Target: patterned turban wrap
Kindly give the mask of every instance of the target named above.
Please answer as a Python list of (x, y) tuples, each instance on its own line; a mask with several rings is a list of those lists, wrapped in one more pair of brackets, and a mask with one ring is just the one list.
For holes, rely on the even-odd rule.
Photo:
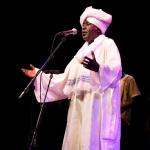
[(81, 15), (80, 18), (80, 22), (81, 26), (82, 26), (85, 19), (87, 19), (87, 21), (93, 24), (99, 28), (104, 35), (106, 31), (110, 24), (111, 24), (112, 20), (112, 15), (109, 14), (105, 12), (101, 9), (96, 9), (91, 7), (93, 6), (88, 6), (90, 7), (87, 7)]

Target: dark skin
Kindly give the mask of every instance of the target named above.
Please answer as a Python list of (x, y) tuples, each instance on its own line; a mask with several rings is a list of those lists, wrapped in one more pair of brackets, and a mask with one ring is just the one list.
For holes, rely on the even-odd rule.
[(85, 68), (86, 68), (93, 71), (98, 72), (99, 70), (99, 65), (96, 61), (95, 56), (93, 51), (91, 52), (92, 58), (92, 59), (89, 58), (85, 56), (82, 62), (81, 62)]
[[(90, 23), (86, 20), (83, 22), (82, 29), (82, 34), (83, 40), (87, 41), (89, 45), (90, 44), (91, 44), (97, 36), (98, 37), (101, 33), (101, 31), (94, 25)], [(97, 72), (99, 71), (99, 65), (96, 60), (95, 57), (93, 50), (91, 53), (92, 57), (92, 59), (87, 57), (84, 57), (83, 61), (80, 63), (83, 64), (84, 67), (90, 70)], [(36, 71), (34, 66), (31, 63), (30, 65), (31, 69), (23, 69), (23, 68), (21, 69), (24, 74), (31, 78), (32, 78), (36, 75)]]
[[(84, 40), (88, 42), (88, 44), (91, 44), (94, 40), (94, 39), (100, 35), (101, 33), (101, 31), (94, 25), (90, 23), (86, 20), (83, 22), (82, 29), (82, 36)], [(93, 50), (91, 53), (92, 57), (92, 59), (85, 56), (82, 62), (80, 63), (83, 64), (84, 67), (90, 70), (97, 72), (99, 71), (99, 65), (96, 60), (95, 57)]]

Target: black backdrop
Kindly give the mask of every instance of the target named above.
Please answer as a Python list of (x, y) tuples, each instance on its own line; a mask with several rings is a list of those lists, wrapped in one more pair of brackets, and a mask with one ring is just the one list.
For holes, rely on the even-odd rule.
[[(142, 2), (132, 1), (132, 5), (129, 0), (124, 1), (110, 0), (100, 1), (84, 0), (66, 1), (67, 0), (59, 1), (57, 0), (46, 2), (28, 1), (23, 1), (16, 3), (16, 7), (13, 7), (13, 11), (11, 15), (11, 30), (13, 33), (12, 40), (13, 38), (13, 53), (15, 53), (15, 76), (13, 76), (15, 80), (15, 97), (12, 101), (14, 105), (15, 114), (13, 115), (13, 121), (11, 127), (13, 139), (9, 139), (14, 141), (12, 147), (16, 150), (26, 150), (31, 140), (33, 130), (35, 126), (38, 114), (41, 106), (36, 102), (33, 92), (32, 86), (29, 91), (21, 100), (17, 98), (29, 82), (31, 80), (23, 75), (20, 70), (22, 68), (28, 68), (30, 63), (34, 64), (37, 67), (41, 67), (49, 55), (52, 43), (55, 33), (65, 30), (72, 29), (73, 27), (78, 29), (78, 34), (75, 36), (69, 36), (65, 42), (61, 46), (55, 54), (54, 59), (49, 62), (46, 68), (49, 69), (56, 69), (62, 72), (67, 64), (83, 43), (80, 30), (79, 18), (81, 14), (86, 7), (91, 5), (96, 8), (101, 8), (113, 15), (113, 21), (106, 34), (108, 36), (114, 39), (120, 51), (124, 71), (134, 76), (141, 92), (142, 96), (136, 106), (135, 111), (136, 111), (134, 120), (137, 125), (137, 138), (135, 141), (137, 147), (142, 147), (144, 150), (149, 144), (149, 125), (148, 121), (149, 113), (150, 93), (149, 84), (149, 76), (148, 72), (149, 68), (149, 57), (148, 53), (149, 49), (148, 44), (149, 46), (148, 30), (148, 10), (144, 1)], [(37, 134), (36, 141), (37, 149), (42, 150), (60, 150), (61, 148), (62, 141), (65, 128), (67, 112), (69, 104), (68, 100), (53, 102), (55, 103), (46, 104)], [(12, 119), (11, 117), (7, 120)]]

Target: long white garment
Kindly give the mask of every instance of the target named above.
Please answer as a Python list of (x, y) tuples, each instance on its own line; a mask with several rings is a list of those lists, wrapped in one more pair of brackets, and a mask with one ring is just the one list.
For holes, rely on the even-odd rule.
[[(119, 150), (120, 148), (120, 85), (119, 81), (121, 76), (121, 62), (119, 53), (118, 49), (113, 40), (108, 38), (103, 35), (98, 36), (93, 43), (89, 45), (85, 42), (85, 43), (70, 62), (65, 69), (64, 73), (60, 74), (53, 75), (46, 99), (46, 102), (50, 102), (67, 98), (71, 99), (70, 106), (68, 111), (68, 115), (66, 129), (63, 143), (62, 150)], [(35, 95), (38, 101), (43, 100), (45, 95), (49, 79), (49, 75), (43, 73), (39, 74), (34, 83), (35, 87)], [(98, 73), (89, 70), (83, 67), (83, 65), (79, 63), (85, 55), (91, 58), (91, 51), (94, 51), (96, 59), (100, 66), (100, 69)], [(41, 80), (41, 100), (40, 97), (40, 78)]]

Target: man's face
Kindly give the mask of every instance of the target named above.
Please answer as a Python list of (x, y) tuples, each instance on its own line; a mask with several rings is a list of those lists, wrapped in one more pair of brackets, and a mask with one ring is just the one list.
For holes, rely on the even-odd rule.
[(95, 36), (95, 35), (98, 31), (98, 28), (94, 25), (89, 22), (85, 19), (82, 26), (82, 36), (84, 40), (89, 42), (93, 40)]

